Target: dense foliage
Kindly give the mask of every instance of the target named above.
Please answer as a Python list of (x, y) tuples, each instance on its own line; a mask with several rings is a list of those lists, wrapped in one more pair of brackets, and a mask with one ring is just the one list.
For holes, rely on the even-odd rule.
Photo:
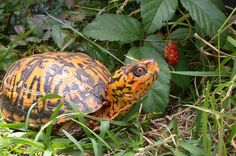
[[(156, 59), (161, 69), (158, 79), (148, 93), (127, 115), (116, 122), (102, 121), (100, 133), (98, 135), (90, 130), (82, 120), (77, 121), (85, 130), (86, 137), (77, 140), (65, 131), (67, 138), (51, 136), (50, 131), (52, 122), (46, 125), (38, 132), (29, 130), (27, 124), (7, 124), (2, 120), (0, 127), (0, 155), (21, 155), (25, 154), (54, 155), (65, 153), (73, 155), (88, 153), (99, 155), (103, 153), (114, 155), (156, 155), (160, 154), (179, 155), (230, 155), (236, 151), (236, 113), (236, 95), (235, 91), (236, 71), (236, 37), (235, 22), (236, 8), (229, 9), (233, 12), (228, 15), (221, 0), (112, 0), (108, 1), (96, 0), (27, 0), (23, 1), (17, 0), (0, 0), (0, 77), (2, 77), (11, 64), (18, 59), (29, 55), (51, 51), (82, 51), (104, 63), (112, 72), (123, 64), (130, 63), (135, 60), (150, 57)], [(16, 128), (24, 131), (15, 131), (10, 128)], [(170, 45), (178, 48), (171, 49)], [(168, 54), (168, 58), (163, 56)], [(174, 59), (174, 63), (169, 62)]]

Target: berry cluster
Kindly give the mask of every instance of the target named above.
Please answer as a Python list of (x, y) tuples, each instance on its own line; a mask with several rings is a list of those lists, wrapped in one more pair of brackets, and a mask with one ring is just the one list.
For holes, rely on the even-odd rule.
[(164, 57), (168, 63), (168, 64), (172, 65), (176, 65), (178, 62), (178, 50), (176, 45), (171, 43), (167, 45), (164, 47)]

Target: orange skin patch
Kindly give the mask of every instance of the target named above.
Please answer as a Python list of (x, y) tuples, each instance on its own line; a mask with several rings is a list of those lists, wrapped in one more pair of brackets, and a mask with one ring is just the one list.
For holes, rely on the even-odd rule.
[[(159, 68), (157, 62), (152, 59), (147, 59), (145, 60), (139, 61), (137, 62), (133, 65), (129, 65), (122, 67), (114, 73), (114, 74), (108, 84), (107, 99), (108, 102), (103, 106), (103, 108), (91, 115), (93, 115), (107, 119), (115, 119), (118, 115), (121, 112), (126, 113), (128, 109), (132, 106), (133, 103), (143, 97), (150, 88), (155, 80), (156, 80), (159, 72)], [(144, 73), (138, 73), (141, 75), (137, 75), (135, 72), (136, 69), (144, 69)]]

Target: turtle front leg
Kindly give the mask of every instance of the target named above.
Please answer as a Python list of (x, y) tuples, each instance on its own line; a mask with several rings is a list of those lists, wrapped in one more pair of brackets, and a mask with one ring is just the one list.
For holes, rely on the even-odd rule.
[[(70, 121), (65, 123), (61, 125), (55, 125), (54, 130), (55, 128), (55, 134), (59, 136), (65, 136), (65, 135), (62, 130), (64, 130), (71, 134), (73, 137), (78, 138), (82, 138), (84, 133), (83, 129), (81, 125), (72, 120)], [(88, 119), (87, 118), (88, 128), (89, 128), (93, 130), (95, 132), (99, 130), (100, 129), (99, 125), (99, 121)]]

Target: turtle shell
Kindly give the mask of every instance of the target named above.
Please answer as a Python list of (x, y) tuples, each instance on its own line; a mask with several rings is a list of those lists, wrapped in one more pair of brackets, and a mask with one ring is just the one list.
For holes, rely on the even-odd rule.
[[(33, 108), (30, 114), (29, 123), (36, 125), (40, 125), (48, 122), (52, 113), (60, 102), (64, 104), (59, 113), (60, 114), (71, 112), (71, 102), (79, 110), (86, 113), (91, 113), (96, 111), (101, 108), (106, 98), (107, 85), (108, 80), (111, 75), (107, 68), (104, 65), (85, 54), (81, 53), (67, 53), (65, 52), (61, 53), (46, 53), (30, 56), (17, 61), (8, 70), (2, 82), (1, 90), (2, 90), (1, 100), (2, 104), (1, 109), (3, 115), (8, 122), (25, 122), (26, 116), (29, 109), (33, 103), (38, 102)], [(61, 96), (61, 98), (50, 98), (42, 101), (38, 99), (48, 94), (57, 94)], [(64, 119), (58, 119), (58, 123), (66, 121)]]

